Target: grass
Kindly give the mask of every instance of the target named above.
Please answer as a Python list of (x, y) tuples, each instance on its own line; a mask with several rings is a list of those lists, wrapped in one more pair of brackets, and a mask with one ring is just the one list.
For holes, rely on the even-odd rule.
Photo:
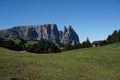
[(36, 54), (25, 52), (27, 53), (21, 53), (16, 51), (12, 51), (4, 48), (0, 48), (0, 80), (10, 80), (14, 79), (19, 80), (120, 80), (120, 43), (116, 43), (114, 44), (108, 45), (100, 47), (94, 48), (79, 49), (75, 50), (67, 51), (61, 53), (53, 54)]
[(28, 46), (29, 45), (32, 45), (38, 43), (38, 41), (27, 41)]

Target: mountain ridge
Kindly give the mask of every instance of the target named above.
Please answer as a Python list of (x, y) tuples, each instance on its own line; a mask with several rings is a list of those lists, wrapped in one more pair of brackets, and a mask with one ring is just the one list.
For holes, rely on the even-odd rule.
[(64, 30), (63, 31), (59, 31), (56, 24), (42, 24), (44, 25), (31, 26), (33, 25), (23, 26), (16, 26), (8, 29), (2, 30), (0, 30), (0, 37), (3, 38), (15, 38), (27, 40), (39, 40), (44, 39), (44, 40), (58, 43), (69, 44), (73, 44), (75, 42), (79, 42), (79, 38), (77, 34), (74, 30), (70, 24), (68, 27), (64, 26)]

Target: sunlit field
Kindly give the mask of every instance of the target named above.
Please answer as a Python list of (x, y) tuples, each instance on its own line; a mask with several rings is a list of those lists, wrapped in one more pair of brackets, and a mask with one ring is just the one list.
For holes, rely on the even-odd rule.
[(43, 54), (37, 54), (25, 52), (25, 53), (9, 50), (4, 48), (0, 48), (0, 80), (120, 80), (120, 43), (114, 43), (116, 44), (112, 44), (100, 47), (92, 48), (79, 49), (68, 51), (63, 52), (59, 53)]

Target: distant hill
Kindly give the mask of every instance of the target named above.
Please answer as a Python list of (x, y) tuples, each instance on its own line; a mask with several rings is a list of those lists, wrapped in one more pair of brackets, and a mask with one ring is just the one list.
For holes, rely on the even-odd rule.
[(43, 24), (45, 25), (33, 26), (18, 26), (8, 29), (4, 30), (0, 30), (0, 37), (4, 39), (7, 38), (15, 38), (27, 40), (39, 40), (43, 39), (44, 40), (58, 43), (69, 44), (73, 44), (75, 42), (79, 42), (79, 38), (77, 34), (72, 27), (73, 26), (68, 26), (68, 29), (65, 25), (64, 30), (65, 31), (59, 31), (56, 24)]

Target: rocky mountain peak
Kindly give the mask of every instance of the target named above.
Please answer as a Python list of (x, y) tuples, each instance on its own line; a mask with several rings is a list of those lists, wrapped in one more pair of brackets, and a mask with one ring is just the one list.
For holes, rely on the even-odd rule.
[(67, 27), (64, 27), (64, 34), (62, 38), (62, 39), (61, 43), (62, 42), (65, 44), (71, 44), (72, 43), (73, 45), (73, 42), (79, 42), (79, 38), (77, 34), (74, 30), (70, 24), (67, 29)]
[(73, 42), (79, 42), (79, 38), (77, 34), (74, 30), (70, 24), (68, 27), (64, 26), (64, 31), (58, 31), (57, 25), (55, 24), (44, 24), (42, 25), (34, 26), (28, 25), (30, 26), (18, 26), (8, 29), (4, 30), (0, 30), (0, 37), (3, 38), (17, 38), (27, 40), (32, 40), (30, 39), (35, 40), (37, 40), (44, 39), (44, 40), (58, 43), (69, 44), (73, 44)]

